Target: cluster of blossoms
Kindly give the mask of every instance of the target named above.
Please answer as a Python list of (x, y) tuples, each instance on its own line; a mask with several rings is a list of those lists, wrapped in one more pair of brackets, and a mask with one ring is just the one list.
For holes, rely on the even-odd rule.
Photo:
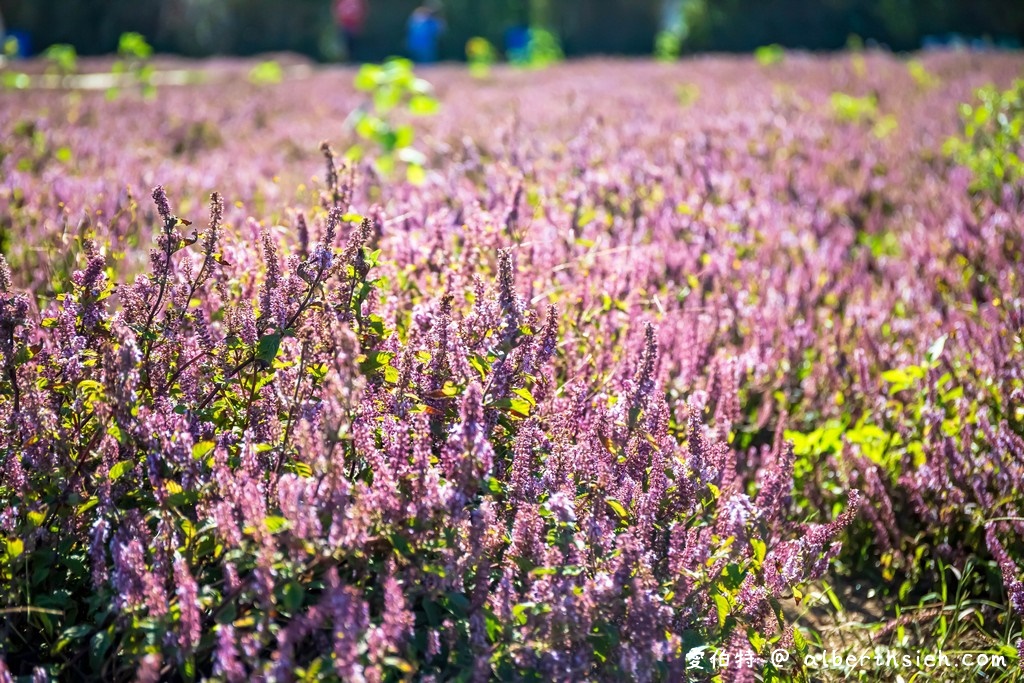
[[(0, 673), (40, 677), (399, 680), (682, 680), (716, 675), (686, 656), (706, 645), (774, 676), (766, 651), (802, 642), (783, 606), (841, 558), (847, 571), (884, 574), (893, 595), (906, 575), (933, 581), (936, 564), (983, 560), (1002, 581), (1010, 617), (1023, 617), (1020, 489), (1024, 484), (1022, 212), (1014, 197), (973, 197), (964, 171), (935, 154), (944, 136), (956, 132), (956, 108), (982, 80), (1008, 80), (1020, 60), (938, 54), (925, 61), (943, 85), (918, 88), (900, 61), (868, 54), (861, 65), (793, 58), (767, 76), (748, 63), (708, 59), (680, 76), (708, 95), (684, 108), (664, 83), (665, 65), (572, 64), (538, 75), (530, 89), (508, 83), (522, 110), (509, 118), (509, 94), (439, 70), (439, 92), (474, 99), (473, 109), (448, 108), (426, 134), (436, 166), (421, 186), (339, 169), (328, 146), (321, 193), (304, 187), (309, 131), (356, 104), (324, 74), (249, 98), (238, 113), (189, 89), (161, 91), (161, 106), (48, 99), (38, 92), (0, 101), (0, 120), (15, 122), (0, 148), (0, 470)], [(872, 94), (899, 134), (871, 119), (847, 122), (830, 114), (830, 93)], [(191, 161), (170, 160), (178, 138), (201, 122), (225, 134), (196, 140)], [(50, 143), (75, 150), (68, 169), (49, 151)], [(198, 221), (199, 198), (215, 186), (207, 220)], [(739, 680), (753, 672), (742, 665), (721, 674)]]
[[(161, 187), (152, 192), (160, 224), (149, 274), (115, 287), (99, 248), (88, 244), (86, 270), (74, 272), (68, 294), (43, 311), (44, 344), (10, 365), (20, 402), (6, 405), (8, 458), (2, 481), (10, 531), (23, 541), (18, 554), (35, 568), (55, 559), (53, 547), (83, 554), (78, 569), (40, 577), (42, 586), (66, 592), (67, 605), (88, 613), (87, 634), (111, 650), (102, 667), (154, 667), (242, 680), (254, 674), (284, 681), (315, 665), (346, 679), (380, 680), (405, 669), (437, 681), (465, 669), (481, 680), (494, 676), (677, 678), (685, 675), (687, 651), (678, 633), (693, 632), (712, 642), (782, 634), (773, 606), (796, 586), (821, 576), (858, 501), (832, 523), (804, 528), (790, 521), (785, 499), (792, 487), (792, 449), (776, 441), (756, 499), (745, 494), (751, 475), (736, 452), (707, 432), (696, 408), (669, 405), (659, 378), (658, 330), (650, 322), (622, 349), (626, 362), (600, 385), (567, 376), (556, 357), (562, 321), (554, 305), (543, 320), (518, 293), (513, 253), (501, 250), (447, 283), (449, 294), (417, 303), (381, 286), (399, 272), (374, 250), (372, 222), (346, 223), (352, 207), (327, 202), (310, 214), (330, 255), (279, 257), (279, 235), (250, 221), (245, 228), (259, 240), (263, 268), (254, 270), (221, 243), (223, 202), (214, 194), (209, 226), (187, 238)], [(18, 669), (52, 654), (27, 646), (5, 655)], [(22, 306), (10, 324), (18, 339), (34, 336)], [(9, 638), (39, 627), (15, 618), (4, 627)], [(715, 599), (731, 595), (733, 601), (716, 613)]]

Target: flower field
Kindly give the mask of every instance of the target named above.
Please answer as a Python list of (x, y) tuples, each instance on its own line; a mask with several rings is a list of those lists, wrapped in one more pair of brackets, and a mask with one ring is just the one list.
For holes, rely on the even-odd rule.
[[(674, 63), (590, 60), (533, 71), (496, 68), (477, 77), (450, 65), (372, 83), (343, 68), (312, 70), (294, 78), (242, 79), (233, 65), (206, 64), (206, 82), (158, 87), (154, 97), (73, 90), (0, 90), (0, 680), (620, 681), (1014, 680), (1022, 676), (1024, 600), (1024, 92), (1021, 54), (930, 53), (909, 60), (869, 51), (816, 57), (789, 53), (777, 64), (721, 55)], [(813, 666), (821, 653), (945, 652), (961, 667)]]

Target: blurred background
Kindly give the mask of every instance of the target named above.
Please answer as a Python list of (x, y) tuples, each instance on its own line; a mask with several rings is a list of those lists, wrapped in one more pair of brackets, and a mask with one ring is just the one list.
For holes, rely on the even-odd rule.
[[(1024, 0), (446, 0), (431, 4), (445, 24), (437, 46), (439, 60), (465, 60), (467, 41), (479, 35), (501, 52), (515, 49), (526, 27), (542, 28), (551, 33), (567, 57), (595, 54), (651, 55), (659, 39), (670, 42), (677, 55), (705, 51), (741, 52), (772, 43), (796, 49), (827, 50), (843, 48), (852, 36), (896, 50), (911, 50), (938, 44), (963, 43), (977, 47), (1019, 47), (1024, 39)], [(0, 0), (1, 31), (17, 37), (22, 56), (39, 53), (54, 43), (70, 44), (83, 56), (115, 52), (124, 32), (138, 32), (160, 52), (189, 56), (236, 55), (291, 51), (324, 61), (372, 61), (407, 53), (406, 32), (419, 0), (363, 0), (357, 39), (350, 42), (339, 28), (334, 0)]]

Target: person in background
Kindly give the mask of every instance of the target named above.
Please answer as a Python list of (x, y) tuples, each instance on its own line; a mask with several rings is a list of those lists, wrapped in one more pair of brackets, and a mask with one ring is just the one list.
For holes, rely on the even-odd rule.
[(504, 31), (504, 49), (507, 60), (511, 63), (516, 64), (522, 64), (529, 61), (529, 52), (530, 32), (529, 27), (525, 22), (508, 28)]
[(407, 26), (407, 48), (413, 60), (420, 63), (429, 63), (436, 62), (438, 58), (438, 41), (445, 28), (443, 20), (440, 15), (438, 3), (427, 3), (415, 9), (410, 17)]
[(530, 14), (529, 10), (530, 2), (521, 2), (516, 4), (514, 12), (511, 16), (511, 23), (507, 25), (503, 34), (503, 44), (505, 56), (510, 63), (523, 64), (529, 61), (530, 23)]
[(335, 21), (345, 50), (345, 58), (352, 61), (355, 57), (356, 44), (362, 33), (365, 22), (367, 9), (365, 0), (334, 0), (333, 8)]

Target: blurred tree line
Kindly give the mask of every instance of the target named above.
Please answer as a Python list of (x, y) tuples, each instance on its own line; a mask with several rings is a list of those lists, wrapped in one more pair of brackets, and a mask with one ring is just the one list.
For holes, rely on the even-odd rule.
[[(466, 40), (479, 34), (501, 48), (506, 30), (514, 26), (543, 25), (558, 35), (567, 56), (597, 53), (651, 54), (656, 34), (670, 24), (684, 33), (683, 51), (747, 51), (770, 42), (793, 48), (832, 49), (843, 47), (851, 33), (901, 50), (919, 47), (924, 36), (952, 33), (1024, 40), (1024, 0), (727, 0), (443, 0), (447, 30), (440, 45), (443, 59), (463, 59)], [(27, 32), (36, 51), (54, 43), (71, 43), (82, 55), (114, 52), (119, 35), (127, 30), (140, 32), (160, 51), (195, 56), (215, 54), (247, 55), (288, 49), (320, 60), (339, 57), (337, 35), (331, 16), (331, 0), (0, 0), (0, 11), (9, 29)], [(361, 62), (403, 53), (405, 22), (419, 0), (367, 0), (369, 9), (365, 30), (353, 57)]]
[(690, 50), (747, 51), (758, 46), (774, 43), (787, 47), (820, 50), (841, 48), (852, 35), (886, 45), (894, 50), (910, 50), (919, 48), (925, 38), (953, 34), (970, 37), (986, 37), (994, 41), (1017, 42), (1024, 40), (1024, 0), (682, 0), (681, 4), (687, 31), (686, 48)]

